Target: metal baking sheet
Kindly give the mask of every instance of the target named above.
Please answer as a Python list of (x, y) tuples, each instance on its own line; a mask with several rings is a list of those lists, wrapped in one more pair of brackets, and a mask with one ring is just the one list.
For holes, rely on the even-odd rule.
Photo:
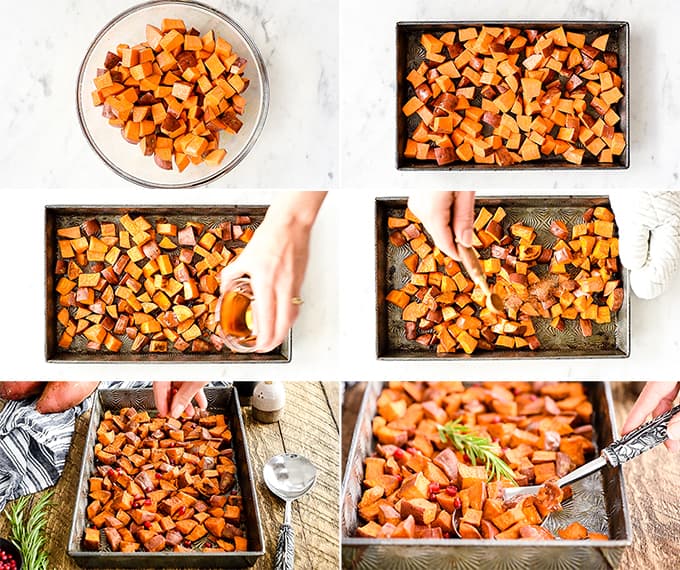
[[(128, 213), (133, 217), (143, 215), (151, 224), (161, 218), (182, 227), (186, 221), (197, 221), (211, 227), (240, 215), (250, 215), (253, 228), (260, 224), (267, 210), (266, 206), (189, 205), (131, 206), (112, 205), (108, 206), (47, 206), (45, 210), (45, 230), (46, 234), (45, 259), (46, 331), (45, 352), (47, 361), (96, 362), (225, 362), (290, 362), (292, 349), (292, 330), (281, 345), (268, 353), (234, 353), (226, 347), (218, 352), (210, 345), (212, 351), (203, 353), (179, 352), (170, 345), (167, 353), (131, 352), (132, 341), (125, 336), (118, 337), (124, 342), (119, 353), (113, 353), (105, 350), (91, 351), (86, 348), (86, 341), (80, 334), (75, 338), (70, 348), (65, 350), (58, 346), (58, 339), (64, 327), (55, 319), (58, 311), (58, 293), (54, 290), (58, 278), (54, 273), (55, 262), (58, 258), (57, 229), (81, 224), (85, 220), (95, 217), (100, 221), (117, 222), (121, 215)], [(244, 247), (244, 243), (236, 239), (226, 243), (229, 248)], [(177, 254), (170, 252), (171, 259)]]
[(168, 551), (156, 553), (145, 552), (127, 553), (106, 551), (94, 552), (83, 550), (81, 546), (87, 519), (86, 511), (88, 503), (89, 478), (95, 471), (94, 447), (97, 440), (96, 431), (106, 410), (117, 412), (120, 408), (132, 406), (138, 410), (156, 410), (152, 389), (99, 390), (94, 399), (84, 449), (76, 451), (83, 454), (71, 528), (68, 544), (68, 553), (80, 567), (95, 568), (232, 568), (251, 567), (264, 553), (264, 541), (253, 473), (237, 391), (233, 385), (222, 388), (205, 388), (209, 409), (225, 414), (232, 433), (233, 458), (237, 469), (237, 484), (240, 489), (243, 500), (248, 551), (216, 553), (195, 552), (179, 553)]
[[(509, 350), (479, 351), (469, 355), (462, 352), (437, 354), (434, 347), (424, 347), (417, 343), (406, 339), (401, 309), (385, 301), (386, 295), (393, 289), (403, 287), (410, 280), (410, 272), (402, 262), (412, 251), (408, 245), (397, 248), (390, 242), (387, 221), (390, 216), (403, 217), (407, 202), (406, 198), (377, 198), (376, 203), (376, 277), (377, 355), (379, 359), (468, 358), (481, 359), (508, 358), (574, 358), (597, 357), (628, 357), (630, 344), (630, 289), (627, 269), (620, 271), (625, 294), (623, 306), (609, 324), (593, 324), (593, 335), (587, 338), (582, 335), (577, 321), (565, 320), (566, 328), (560, 332), (550, 326), (549, 320), (536, 317), (533, 321), (541, 346), (538, 350)], [(535, 228), (537, 235), (536, 243), (551, 246), (557, 240), (549, 231), (551, 221), (561, 218), (568, 226), (583, 222), (582, 215), (588, 208), (598, 206), (611, 207), (607, 197), (577, 196), (535, 196), (531, 197), (476, 197), (476, 211), (483, 207), (492, 210), (501, 205), (508, 213), (502, 224), (505, 229), (518, 220)], [(536, 268), (536, 273), (541, 277), (546, 268)], [(487, 250), (482, 250), (483, 255), (489, 256)]]
[[(622, 21), (458, 21), (425, 21), (421, 22), (397, 22), (396, 29), (396, 165), (399, 170), (418, 170), (422, 171), (453, 170), (593, 169), (626, 169), (630, 166), (629, 71), (630, 66), (629, 51), (629, 23)], [(419, 44), (422, 33), (432, 33), (438, 36), (444, 32), (469, 27), (479, 27), (484, 26), (510, 26), (522, 29), (535, 29), (543, 32), (562, 25), (568, 31), (585, 33), (589, 42), (606, 32), (610, 34), (608, 48), (618, 54), (619, 64), (618, 72), (621, 76), (623, 97), (614, 108), (621, 118), (619, 129), (623, 132), (626, 142), (624, 152), (611, 163), (598, 163), (596, 158), (586, 151), (581, 165), (572, 164), (560, 157), (550, 156), (505, 167), (497, 165), (457, 162), (440, 166), (434, 161), (424, 161), (406, 157), (403, 153), (407, 140), (421, 121), (417, 113), (407, 118), (402, 111), (402, 106), (416, 93), (406, 78), (408, 73), (419, 66), (425, 55), (425, 49)], [(577, 147), (584, 148), (579, 141)]]
[[(589, 529), (608, 535), (608, 541), (557, 540), (553, 541), (448, 539), (371, 539), (354, 537), (358, 522), (357, 506), (362, 494), (364, 459), (372, 454), (375, 444), (372, 432), (372, 420), (377, 412), (377, 400), (383, 388), (382, 382), (369, 382), (358, 414), (343, 481), (341, 511), (342, 568), (357, 570), (375, 570), (387, 568), (414, 569), (438, 569), (513, 570), (520, 568), (546, 568), (603, 570), (617, 568), (625, 547), (631, 544), (632, 535), (622, 469), (607, 467), (599, 473), (573, 484), (574, 498), (564, 505), (564, 511), (551, 515), (545, 525), (552, 532), (577, 520)], [(594, 443), (597, 451), (612, 442), (617, 431), (609, 383), (594, 382), (585, 384), (593, 409)]]

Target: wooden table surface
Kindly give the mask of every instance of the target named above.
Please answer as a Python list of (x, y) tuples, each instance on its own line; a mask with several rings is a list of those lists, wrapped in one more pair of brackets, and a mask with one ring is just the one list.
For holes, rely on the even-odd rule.
[[(258, 570), (271, 570), (279, 525), (283, 519), (284, 504), (267, 490), (262, 477), (262, 468), (268, 457), (285, 452), (295, 452), (309, 457), (318, 470), (317, 481), (311, 492), (293, 504), (293, 523), (296, 533), (296, 570), (337, 570), (339, 562), (338, 520), (339, 472), (339, 391), (337, 382), (286, 382), (287, 403), (282, 420), (273, 424), (262, 424), (252, 419), (249, 408), (244, 408), (247, 435), (255, 477), (265, 542), (266, 554), (253, 567)], [(48, 514), (47, 548), (50, 558), (49, 569), (68, 570), (79, 568), (66, 553), (80, 466), (89, 417), (87, 412), (77, 421), (75, 433), (63, 475), (55, 487), (55, 501)], [(5, 517), (0, 515), (0, 536), (8, 535), (8, 525)]]
[[(680, 454), (669, 454), (665, 447), (659, 446), (623, 466), (633, 537), (631, 546), (626, 549), (619, 566), (620, 570), (639, 569), (660, 570), (680, 567), (680, 461)], [(342, 466), (344, 471), (357, 413), (360, 406), (364, 385), (357, 384), (345, 392), (342, 419)], [(633, 404), (642, 385), (638, 383), (612, 382), (618, 428), (620, 427)]]

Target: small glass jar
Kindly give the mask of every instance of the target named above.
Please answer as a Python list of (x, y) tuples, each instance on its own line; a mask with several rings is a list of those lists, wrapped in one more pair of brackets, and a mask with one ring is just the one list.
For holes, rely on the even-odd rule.
[(221, 335), (227, 347), (235, 352), (244, 353), (254, 352), (256, 348), (256, 337), (252, 332), (253, 324), (252, 307), (253, 295), (249, 277), (240, 277), (232, 282), (229, 290), (220, 297), (219, 308)]

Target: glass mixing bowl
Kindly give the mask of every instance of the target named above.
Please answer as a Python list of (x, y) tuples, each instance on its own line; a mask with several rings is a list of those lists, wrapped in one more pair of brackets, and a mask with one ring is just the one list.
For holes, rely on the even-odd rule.
[[(227, 173), (243, 160), (255, 143), (264, 125), (269, 105), (269, 83), (263, 59), (254, 42), (233, 19), (211, 7), (192, 1), (157, 0), (132, 7), (115, 18), (100, 31), (88, 49), (80, 68), (77, 84), (77, 107), (80, 124), (89, 144), (105, 163), (126, 180), (146, 187), (169, 188), (195, 187), (206, 184)], [(211, 30), (231, 44), (235, 53), (247, 60), (245, 75), (251, 83), (243, 95), (246, 100), (245, 113), (240, 117), (244, 125), (236, 135), (220, 131), (220, 146), (228, 151), (221, 164), (216, 166), (190, 164), (182, 173), (173, 165), (173, 170), (163, 170), (156, 165), (152, 156), (144, 156), (139, 145), (127, 143), (123, 138), (119, 129), (111, 126), (102, 114), (102, 107), (93, 105), (91, 95), (94, 88), (93, 80), (99, 68), (103, 68), (106, 53), (114, 50), (119, 43), (134, 45), (145, 41), (145, 28), (148, 23), (159, 27), (163, 18), (182, 18), (189, 30), (192, 26), (203, 34)]]

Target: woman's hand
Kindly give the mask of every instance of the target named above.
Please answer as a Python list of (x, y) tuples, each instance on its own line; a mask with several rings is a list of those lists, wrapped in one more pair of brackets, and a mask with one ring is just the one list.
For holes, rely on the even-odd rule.
[(660, 192), (642, 191), (613, 192), (610, 197), (615, 214), (620, 236), (620, 255), (622, 264), (630, 270), (630, 280), (632, 288), (640, 298), (650, 299), (662, 294), (670, 283), (680, 265), (680, 193), (669, 191)]
[(468, 247), (472, 246), (473, 232), (475, 193), (471, 191), (435, 191), (431, 192), (421, 192), (409, 198), (408, 207), (420, 220), (433, 239), (436, 246), (445, 254), (455, 260), (459, 260), (456, 242)]
[[(664, 413), (673, 407), (673, 403), (680, 389), (680, 383), (676, 382), (667, 381), (663, 382), (648, 382), (644, 388), (630, 412), (621, 431), (623, 436), (644, 423), (650, 414), (655, 417)], [(665, 444), (669, 451), (675, 452), (680, 451), (680, 413), (671, 419), (668, 425), (668, 439)]]
[(253, 294), (253, 332), (256, 337), (257, 352), (268, 352), (280, 345), (298, 316), (300, 306), (292, 301), (299, 297), (307, 265), (311, 229), (326, 192), (296, 192), (284, 194), (271, 205), (262, 223), (237, 259), (222, 270), (220, 290), (222, 294), (229, 290), (234, 280), (244, 275), (249, 275)]
[(194, 415), (194, 408), (192, 402), (194, 399), (199, 409), (203, 410), (207, 408), (207, 400), (203, 388), (208, 382), (179, 382), (157, 381), (153, 383), (153, 391), (157, 409), (160, 416), (177, 418), (185, 411), (190, 415)]

